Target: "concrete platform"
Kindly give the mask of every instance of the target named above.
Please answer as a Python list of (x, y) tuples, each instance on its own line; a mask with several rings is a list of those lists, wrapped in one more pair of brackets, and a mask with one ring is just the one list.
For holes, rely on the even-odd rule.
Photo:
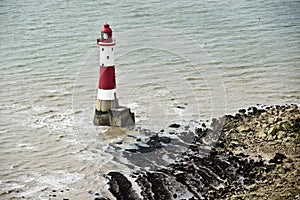
[(95, 111), (94, 120), (93, 119), (94, 125), (103, 126), (107, 126), (126, 127), (131, 127), (135, 125), (135, 116), (133, 112), (131, 112), (129, 108), (125, 107), (120, 107), (112, 109), (111, 109), (107, 112), (99, 112)]

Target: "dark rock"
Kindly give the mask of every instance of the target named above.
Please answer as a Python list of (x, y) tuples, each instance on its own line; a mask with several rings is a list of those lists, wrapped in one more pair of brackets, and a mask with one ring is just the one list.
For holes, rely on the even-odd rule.
[[(201, 128), (197, 128), (196, 127), (195, 132), (198, 138), (198, 140), (206, 136), (207, 130), (208, 129), (204, 129), (204, 130)], [(196, 140), (197, 142), (197, 139)]]
[(258, 112), (258, 109), (256, 107), (252, 107), (253, 116), (254, 114), (255, 116)]
[(245, 158), (245, 157), (249, 157), (249, 155), (245, 155), (244, 153), (240, 153), (238, 154), (237, 155), (237, 156)]
[(274, 158), (271, 159), (270, 158), (269, 163), (282, 164), (284, 159), (288, 158), (283, 154), (279, 153), (276, 153), (274, 157)]
[[(151, 172), (143, 173), (136, 176), (138, 177), (136, 181), (140, 187), (143, 199), (149, 199), (153, 200), (158, 199), (169, 199), (178, 198), (177, 187), (180, 187), (180, 191), (189, 191), (195, 198), (200, 199), (201, 197), (205, 199), (223, 199), (231, 194), (241, 190), (248, 185), (254, 184), (258, 177), (257, 175), (258, 171), (257, 169), (264, 167), (264, 162), (257, 162), (252, 159), (247, 159), (247, 156), (243, 154), (237, 156), (228, 150), (226, 153), (215, 149), (210, 149), (204, 157), (199, 153), (203, 150), (197, 145), (191, 145), (187, 148), (190, 149), (182, 155), (186, 155), (177, 162), (169, 165), (162, 169)], [(130, 199), (126, 191), (132, 190), (130, 183), (125, 176), (114, 172), (107, 175), (113, 175), (109, 183), (110, 185), (110, 190), (117, 199)], [(224, 188), (216, 189), (220, 184), (224, 185)], [(244, 177), (241, 183), (240, 177)], [(159, 137), (154, 137), (158, 140)], [(173, 186), (175, 189), (171, 190)]]
[(183, 109), (185, 109), (185, 107), (180, 106), (176, 106), (176, 108)]
[(168, 126), (171, 128), (179, 128), (181, 126), (178, 124), (174, 123)]
[(241, 114), (237, 113), (236, 112), (235, 119), (242, 119), (242, 118)]
[(131, 183), (124, 175), (119, 172), (109, 172), (108, 174), (111, 178), (108, 183), (110, 187), (109, 190), (116, 198), (118, 200), (131, 200), (138, 199), (138, 197), (135, 192), (132, 188), (132, 184)]
[(167, 175), (163, 173), (159, 172), (155, 172), (153, 173), (149, 172), (147, 173), (142, 175), (138, 177), (139, 178), (135, 181), (141, 186), (142, 190), (141, 195), (146, 199), (156, 200), (157, 199), (172, 199), (172, 195), (170, 191), (169, 190), (170, 187), (168, 181), (165, 179), (167, 179)]
[[(269, 193), (269, 186), (274, 191), (275, 184), (279, 188), (284, 187), (285, 179), (277, 181), (288, 172), (297, 172), (287, 167), (289, 158), (297, 159), (297, 157), (290, 156), (290, 150), (279, 151), (283, 146), (274, 150), (277, 141), (271, 143), (266, 140), (257, 140), (256, 136), (259, 131), (255, 123), (262, 125), (273, 123), (268, 116), (278, 114), (275, 107), (265, 108), (267, 110), (250, 107), (246, 115), (246, 110), (242, 109), (234, 116), (230, 115), (226, 115), (218, 119), (212, 119), (211, 128), (206, 128), (200, 123), (201, 128), (196, 128), (191, 142), (186, 142), (181, 157), (176, 157), (176, 161), (166, 166), (161, 166), (161, 169), (153, 168), (149, 171), (145, 169), (141, 172), (136, 172), (130, 177), (135, 178), (141, 192), (143, 199), (155, 200), (156, 199), (182, 199), (181, 194), (189, 193), (193, 196), (187, 198), (194, 199), (232, 199), (236, 198), (245, 199), (251, 199), (252, 196), (246, 193), (250, 191), (256, 192), (257, 188), (262, 185)], [(123, 174), (113, 174), (109, 173), (112, 177), (109, 182), (111, 193), (118, 199), (139, 199), (133, 190), (130, 182)], [(143, 145), (136, 143), (137, 149), (127, 151), (144, 153), (142, 152), (158, 151), (172, 141), (167, 137), (160, 137), (158, 133), (144, 141)], [(300, 119), (290, 119), (283, 131), (288, 131), (287, 134), (291, 134), (290, 139), (292, 141), (295, 130), (299, 130)], [(257, 146), (265, 148), (265, 144), (270, 146), (265, 149), (280, 153), (276, 153), (274, 157), (267, 163), (264, 152), (257, 152)], [(173, 148), (172, 144), (162, 151), (144, 155), (161, 155), (158, 153), (173, 153), (168, 150)], [(285, 108), (279, 111), (285, 116), (294, 109), (290, 107)], [(187, 132), (177, 133), (179, 138)], [(126, 152), (129, 155), (137, 156), (144, 156), (140, 154), (138, 155)], [(286, 161), (284, 166), (277, 166), (284, 161)], [(286, 108), (291, 108), (288, 112), (284, 113)], [(180, 124), (175, 124), (175, 128), (179, 128)], [(249, 154), (253, 149), (255, 153)], [(263, 199), (268, 199), (265, 194)], [(173, 144), (177, 145), (175, 139)], [(172, 133), (176, 133), (173, 128)], [(273, 171), (277, 173), (275, 177)], [(292, 185), (298, 182), (294, 181)]]
[(300, 118), (297, 118), (293, 123), (293, 124), (290, 128), (292, 131), (299, 134), (300, 132)]
[(266, 167), (266, 171), (267, 173), (270, 172), (275, 169), (276, 165), (275, 163), (269, 163), (271, 164), (267, 164)]
[(159, 142), (161, 142), (166, 144), (171, 142), (171, 138), (167, 137), (157, 137), (159, 138)]
[(199, 146), (197, 145), (190, 145), (189, 148), (190, 149), (193, 151), (197, 152), (199, 150)]
[(246, 110), (244, 109), (240, 109), (238, 112), (245, 114), (246, 112)]
[(167, 144), (171, 142), (171, 138), (163, 136), (164, 137), (161, 137), (157, 134), (153, 136), (149, 138), (150, 139), (146, 142), (147, 146), (138, 144), (136, 144), (137, 148), (138, 149), (127, 149), (125, 150), (131, 152), (136, 153), (146, 153), (151, 152), (163, 147), (163, 144)]
[(225, 147), (225, 143), (222, 141), (218, 141), (216, 145), (217, 147), (224, 148)]

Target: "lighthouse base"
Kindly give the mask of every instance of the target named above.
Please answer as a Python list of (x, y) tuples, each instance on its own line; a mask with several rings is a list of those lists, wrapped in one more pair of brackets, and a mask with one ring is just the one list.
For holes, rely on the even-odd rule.
[(109, 117), (109, 113), (107, 112), (100, 112), (96, 110), (95, 112), (94, 119), (93, 121), (94, 125), (99, 126), (109, 126), (110, 124)]
[(100, 112), (96, 110), (95, 112), (94, 119), (93, 121), (94, 125), (103, 126), (107, 126), (126, 127), (130, 127), (135, 125), (135, 116), (133, 112), (131, 112), (129, 108), (125, 107), (119, 107), (117, 108), (111, 109), (107, 112)]

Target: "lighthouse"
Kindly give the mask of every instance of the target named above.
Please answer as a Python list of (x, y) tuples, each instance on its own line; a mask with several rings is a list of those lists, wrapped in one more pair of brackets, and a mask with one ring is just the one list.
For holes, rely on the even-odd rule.
[(99, 80), (98, 84), (96, 105), (94, 118), (93, 122), (95, 125), (106, 126), (114, 126), (123, 127), (134, 126), (135, 120), (134, 113), (131, 112), (129, 108), (123, 106), (119, 106), (116, 89), (117, 84), (116, 83), (115, 69), (114, 56), (114, 48), (116, 44), (112, 36), (112, 30), (109, 25), (110, 24), (105, 23), (101, 31), (100, 39), (97, 39), (97, 44), (100, 48), (100, 67)]

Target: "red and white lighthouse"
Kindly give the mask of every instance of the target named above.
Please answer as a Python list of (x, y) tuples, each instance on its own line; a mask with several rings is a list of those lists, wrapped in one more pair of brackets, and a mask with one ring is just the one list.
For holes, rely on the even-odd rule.
[(97, 39), (97, 43), (100, 48), (100, 75), (99, 79), (97, 97), (95, 113), (94, 122), (95, 125), (100, 125), (127, 126), (134, 125), (134, 114), (130, 112), (130, 109), (125, 107), (120, 107), (118, 101), (116, 93), (116, 79), (115, 74), (114, 51), (115, 41), (112, 37), (112, 30), (107, 22), (101, 30), (101, 35), (99, 39)]
[(97, 39), (97, 43), (100, 48), (100, 74), (98, 86), (97, 103), (96, 110), (106, 112), (117, 104), (116, 89), (115, 69), (114, 58), (114, 49), (115, 43), (112, 37), (112, 31), (108, 24), (104, 24), (104, 26), (101, 32), (101, 38)]

